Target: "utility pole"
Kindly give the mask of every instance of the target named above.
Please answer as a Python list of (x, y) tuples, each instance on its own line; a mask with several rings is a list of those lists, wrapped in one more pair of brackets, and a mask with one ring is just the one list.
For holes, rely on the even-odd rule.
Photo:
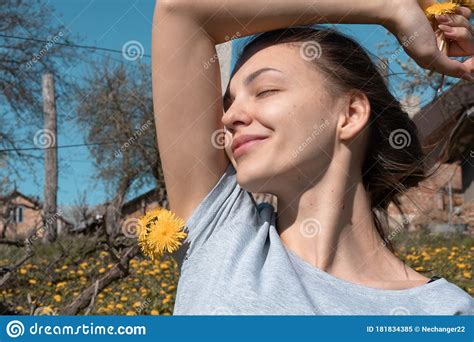
[(46, 239), (51, 242), (57, 239), (57, 221), (58, 217), (57, 212), (58, 169), (57, 168), (57, 145), (56, 106), (55, 99), (54, 78), (52, 74), (48, 73), (43, 75), (42, 81), (43, 97), (43, 108), (45, 117), (44, 136), (44, 140), (49, 141), (45, 146), (45, 173), (44, 196), (44, 208), (43, 206), (44, 223)]

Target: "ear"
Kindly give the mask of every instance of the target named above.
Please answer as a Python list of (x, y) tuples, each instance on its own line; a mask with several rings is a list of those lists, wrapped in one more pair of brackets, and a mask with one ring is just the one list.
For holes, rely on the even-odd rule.
[(362, 91), (354, 90), (346, 95), (343, 100), (339, 117), (340, 119), (338, 123), (339, 133), (340, 140), (350, 140), (354, 138), (364, 131), (369, 121), (371, 109), (369, 101), (367, 97)]

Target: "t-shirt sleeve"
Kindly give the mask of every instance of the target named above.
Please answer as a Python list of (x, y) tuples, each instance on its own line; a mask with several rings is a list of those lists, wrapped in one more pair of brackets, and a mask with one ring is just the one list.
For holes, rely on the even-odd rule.
[(240, 221), (245, 218), (257, 214), (257, 206), (251, 193), (246, 191), (239, 186), (236, 179), (236, 170), (230, 161), (228, 166), (219, 180), (213, 188), (193, 211), (191, 215), (186, 222), (185, 231), (187, 235), (182, 244), (187, 246), (184, 258), (186, 260), (192, 257), (197, 251), (203, 247), (213, 234), (216, 234), (219, 230), (228, 228), (234, 222)]

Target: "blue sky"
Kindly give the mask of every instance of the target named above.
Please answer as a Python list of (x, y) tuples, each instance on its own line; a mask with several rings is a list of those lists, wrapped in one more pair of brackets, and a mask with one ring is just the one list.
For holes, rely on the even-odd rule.
[[(139, 41), (143, 46), (145, 54), (150, 54), (151, 38), (151, 24), (154, 5), (154, 1), (96, 0), (50, 0), (49, 4), (55, 9), (55, 14), (50, 16), (53, 22), (65, 25), (69, 31), (64, 33), (64, 39), (78, 34), (83, 38), (79, 41), (74, 40), (75, 44), (88, 45), (120, 50), (125, 43), (132, 40)], [(74, 203), (79, 192), (87, 190), (89, 204), (96, 204), (104, 202), (107, 198), (104, 185), (94, 181), (94, 168), (91, 162), (87, 147), (59, 149), (59, 190), (58, 199), (59, 205), (69, 205)], [(377, 25), (337, 25), (340, 30), (355, 37), (362, 45), (372, 52), (376, 52), (376, 44), (388, 39), (395, 42), (394, 37), (386, 35), (385, 29)], [(31, 175), (25, 174), (22, 180), (15, 180), (19, 190), (28, 195), (43, 197), (43, 165), (38, 163), (35, 174), (37, 181), (36, 183)], [(80, 133), (76, 130), (73, 122), (58, 122), (58, 145), (80, 144), (85, 142)], [(87, 65), (78, 65), (61, 71), (81, 80), (87, 71)], [(122, 55), (113, 53), (109, 56), (124, 63), (135, 63), (125, 59)], [(67, 104), (59, 103), (59, 110), (71, 111)], [(146, 192), (154, 185), (138, 190), (138, 193)], [(150, 59), (143, 56), (143, 62), (149, 63)], [(403, 51), (400, 57), (407, 58)], [(107, 54), (102, 52), (98, 56)], [(130, 196), (138, 195), (135, 193)]]

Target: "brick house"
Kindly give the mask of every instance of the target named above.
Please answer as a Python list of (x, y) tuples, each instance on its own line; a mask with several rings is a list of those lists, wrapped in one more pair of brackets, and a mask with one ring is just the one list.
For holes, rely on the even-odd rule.
[[(5, 196), (0, 196), (0, 238), (12, 240), (22, 240), (32, 236), (37, 230), (37, 236), (42, 237), (45, 231), (39, 228), (43, 227), (42, 216), (42, 205), (38, 198), (27, 196), (16, 190), (14, 190)], [(58, 234), (68, 230), (73, 226), (70, 222), (58, 214)]]
[(165, 196), (165, 189), (162, 188), (160, 189), (155, 188), (124, 203), (122, 207), (122, 213), (124, 221), (125, 221), (131, 218), (139, 218), (146, 214), (145, 213), (157, 208), (168, 208), (168, 202)]
[[(412, 116), (417, 127), (422, 141), (426, 147), (427, 163), (431, 168), (437, 160), (444, 160), (437, 173), (425, 181), (421, 183), (419, 187), (412, 189), (401, 199), (402, 206), (407, 215), (408, 220), (407, 225), (410, 230), (425, 227), (433, 231), (467, 231), (474, 235), (474, 110), (474, 84), (464, 81), (459, 81), (434, 101), (428, 104)], [(390, 206), (389, 213), (400, 222), (400, 218), (394, 206)], [(441, 153), (445, 144), (448, 148), (445, 158), (441, 158)]]

